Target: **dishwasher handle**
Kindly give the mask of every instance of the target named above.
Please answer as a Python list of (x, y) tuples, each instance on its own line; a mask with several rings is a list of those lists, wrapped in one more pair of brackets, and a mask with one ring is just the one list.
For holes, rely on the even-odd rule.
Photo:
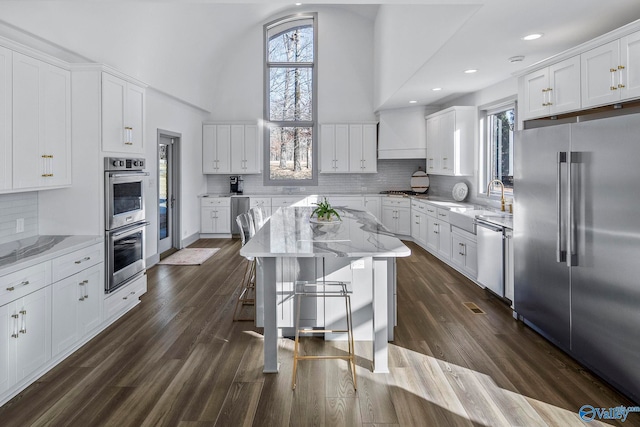
[(478, 227), (480, 227), (488, 229), (495, 232), (501, 232), (501, 234), (504, 230), (504, 227), (500, 226), (484, 220), (477, 218), (475, 219), (474, 220), (474, 224)]

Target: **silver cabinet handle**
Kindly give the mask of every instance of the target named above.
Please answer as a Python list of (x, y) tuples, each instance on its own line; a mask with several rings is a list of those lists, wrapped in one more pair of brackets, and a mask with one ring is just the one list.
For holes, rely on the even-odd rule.
[(19, 316), (18, 314), (14, 314), (10, 317), (14, 319), (14, 325), (13, 332), (11, 336), (13, 338), (19, 338), (18, 329), (18, 320)]
[(26, 314), (27, 314), (26, 310), (23, 309), (18, 313), (22, 314), (22, 328), (19, 332), (23, 334), (26, 334), (27, 331), (26, 326)]
[(89, 257), (84, 257), (83, 259), (75, 261), (75, 264), (79, 264), (83, 262), (88, 261), (92, 258)]

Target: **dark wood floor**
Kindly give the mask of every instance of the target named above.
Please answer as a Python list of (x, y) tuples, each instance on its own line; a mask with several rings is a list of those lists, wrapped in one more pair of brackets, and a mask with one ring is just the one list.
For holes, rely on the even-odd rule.
[[(346, 362), (338, 360), (300, 362), (297, 391), (290, 390), (292, 345), (289, 339), (281, 339), (281, 374), (262, 374), (262, 333), (249, 322), (231, 322), (232, 311), (244, 265), (239, 253), (240, 240), (199, 240), (195, 247), (220, 247), (220, 251), (201, 266), (155, 266), (148, 271), (149, 289), (141, 304), (0, 409), (0, 426), (50, 425), (55, 426), (269, 426), (345, 425), (459, 426), (560, 426), (583, 425), (576, 412), (584, 403), (601, 408), (632, 404), (510, 315), (510, 310), (495, 298), (412, 243), (413, 256), (398, 260), (398, 300), (399, 322), (394, 343), (390, 347), (390, 374), (372, 374), (369, 370), (371, 356), (370, 343), (358, 343), (358, 391), (354, 393)], [(313, 339), (304, 342), (309, 351), (345, 351), (344, 344)], [(631, 414), (623, 426), (640, 425), (640, 414)], [(475, 314), (462, 303), (473, 302), (486, 313)]]

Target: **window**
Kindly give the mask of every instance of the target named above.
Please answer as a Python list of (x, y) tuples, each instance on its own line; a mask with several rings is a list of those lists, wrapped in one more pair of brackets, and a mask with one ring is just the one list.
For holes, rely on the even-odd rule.
[(316, 57), (317, 47), (316, 14), (307, 14), (288, 17), (266, 25), (265, 30), (265, 104), (264, 108), (265, 138), (264, 170), (269, 172), (264, 174), (264, 185), (317, 185), (316, 124)]
[[(484, 150), (484, 163), (483, 172), (480, 177), (480, 192), (485, 193), (490, 181), (495, 180), (500, 180), (504, 185), (506, 194), (513, 194), (514, 160), (515, 105), (511, 103), (506, 105), (486, 111), (486, 136)], [(499, 185), (492, 187), (492, 193), (499, 190)]]

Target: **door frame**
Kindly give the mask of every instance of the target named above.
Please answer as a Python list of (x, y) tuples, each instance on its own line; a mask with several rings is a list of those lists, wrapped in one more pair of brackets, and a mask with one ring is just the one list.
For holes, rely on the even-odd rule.
[[(181, 144), (182, 134), (175, 132), (157, 128), (156, 165), (157, 170), (156, 183), (156, 198), (155, 203), (158, 204), (158, 199), (160, 182), (159, 157), (159, 149), (162, 137), (171, 139), (173, 140), (172, 149), (172, 157), (170, 165), (170, 176), (172, 189), (172, 193), (175, 198), (174, 206), (172, 210), (171, 223), (171, 247), (179, 250), (183, 248), (181, 236), (181, 194), (180, 190), (181, 186), (181, 176), (180, 172), (181, 168)], [(159, 249), (159, 236), (160, 210), (157, 209), (157, 239), (158, 256), (160, 256)]]

